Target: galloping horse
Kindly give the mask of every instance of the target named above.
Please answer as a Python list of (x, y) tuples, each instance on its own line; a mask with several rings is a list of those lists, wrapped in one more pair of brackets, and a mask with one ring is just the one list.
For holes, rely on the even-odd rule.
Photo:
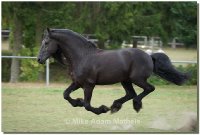
[[(172, 65), (168, 56), (162, 53), (156, 53), (149, 55), (143, 51), (138, 49), (131, 48), (115, 50), (102, 50), (97, 48), (96, 45), (77, 33), (67, 29), (52, 29), (46, 28), (45, 35), (43, 39), (41, 48), (38, 57), (38, 62), (42, 64), (51, 56), (63, 64), (68, 63), (71, 77), (72, 81), (71, 85), (65, 90), (63, 94), (65, 99), (75, 107), (79, 106), (80, 107), (84, 106), (86, 110), (90, 111), (96, 114), (107, 113), (110, 109), (112, 113), (119, 111), (124, 103), (129, 100), (133, 99), (133, 107), (138, 113), (142, 106), (142, 99), (150, 93), (155, 90), (154, 86), (148, 83), (147, 80), (153, 72), (164, 79), (169, 81), (175, 84), (180, 85), (190, 78), (187, 73), (182, 73), (176, 70)], [(92, 107), (90, 103), (93, 91), (95, 85), (105, 85), (118, 83), (120, 82), (126, 92), (125, 96), (119, 99), (115, 100), (110, 108), (104, 105), (97, 108)], [(84, 99), (78, 98), (73, 100), (70, 96), (70, 93), (80, 88), (84, 89)], [(132, 83), (142, 88), (144, 91), (137, 95), (132, 85)]]

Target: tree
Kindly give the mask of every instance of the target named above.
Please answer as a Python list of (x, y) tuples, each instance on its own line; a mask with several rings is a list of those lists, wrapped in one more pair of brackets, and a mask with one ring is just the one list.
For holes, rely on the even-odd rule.
[(171, 10), (174, 16), (175, 18), (176, 16), (176, 21), (175, 25), (176, 29), (176, 36), (181, 38), (188, 48), (189, 46), (196, 47), (197, 47), (197, 2), (182, 2), (178, 4), (177, 3), (175, 4), (174, 5)]
[[(165, 44), (174, 37), (180, 37), (186, 45), (195, 47), (197, 43), (197, 2), (2, 2), (2, 23), (4, 28), (10, 28), (13, 42), (13, 55), (20, 55), (36, 56), (40, 46), (43, 32), (46, 27), (55, 28), (67, 28), (83, 34), (96, 34), (99, 40), (99, 48), (105, 48), (104, 42), (109, 39), (111, 42), (111, 47), (120, 47), (122, 40), (129, 40), (132, 35), (160, 36)], [(19, 70), (19, 63), (17, 59), (13, 59), (12, 70), (12, 77), (18, 78)], [(24, 47), (21, 48), (22, 43)], [(26, 70), (20, 69), (24, 72)], [(26, 68), (32, 68), (27, 66)]]
[[(12, 27), (13, 35), (13, 52), (13, 56), (15, 56), (19, 55), (22, 44), (22, 21), (21, 21), (19, 12), (18, 12), (21, 7), (20, 3), (16, 3), (14, 6), (12, 3), (3, 3), (3, 7), (4, 7), (3, 11), (8, 11), (5, 14), (9, 16), (10, 22), (10, 27)], [(13, 58), (12, 60), (11, 69), (11, 73), (10, 82), (17, 82), (19, 77), (20, 69), (20, 63), (19, 59)]]

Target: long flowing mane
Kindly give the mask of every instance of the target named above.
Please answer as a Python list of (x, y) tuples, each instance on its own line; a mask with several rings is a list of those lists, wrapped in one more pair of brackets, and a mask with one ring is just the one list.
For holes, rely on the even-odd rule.
[(68, 35), (75, 35), (73, 36), (78, 38), (85, 43), (86, 46), (93, 48), (97, 48), (97, 45), (93, 42), (90, 41), (86, 38), (80, 34), (77, 33), (71, 30), (67, 29), (51, 29), (51, 32), (60, 33), (62, 33)]
[[(88, 39), (81, 35), (71, 30), (67, 29), (51, 29), (51, 32), (56, 33), (61, 33), (67, 36), (68, 35), (72, 35), (82, 41), (86, 47), (87, 46), (89, 48), (97, 48), (97, 45), (94, 43), (88, 40)], [(65, 65), (68, 67), (69, 76), (71, 74), (72, 68), (72, 60), (70, 56), (67, 56), (67, 57), (63, 55), (62, 51), (59, 47), (57, 51), (57, 52), (52, 55), (53, 58), (57, 60), (60, 64)]]

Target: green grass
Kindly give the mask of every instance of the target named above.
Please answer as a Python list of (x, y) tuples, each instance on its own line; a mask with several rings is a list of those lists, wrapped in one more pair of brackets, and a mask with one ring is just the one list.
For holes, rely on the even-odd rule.
[[(71, 106), (68, 102), (64, 100), (62, 94), (67, 85), (61, 84), (53, 84), (47, 88), (42, 84), (30, 84), (28, 83), (14, 84), (2, 83), (2, 131), (5, 132), (149, 132), (178, 132), (177, 130), (183, 125), (189, 114), (197, 114), (197, 86), (177, 86), (173, 85), (163, 86), (156, 86), (156, 90), (148, 96), (143, 99), (143, 109), (137, 114), (133, 109), (131, 100), (125, 103), (120, 111), (112, 115), (109, 113), (100, 115), (96, 115), (87, 111), (83, 108), (76, 108)], [(124, 95), (124, 91), (120, 85), (110, 85), (108, 86), (97, 86), (94, 91), (92, 99), (92, 105), (97, 107), (103, 104), (110, 106), (114, 100), (123, 96)], [(81, 89), (72, 93), (72, 98), (83, 97), (83, 91)], [(139, 88), (136, 88), (137, 93), (143, 91)]]

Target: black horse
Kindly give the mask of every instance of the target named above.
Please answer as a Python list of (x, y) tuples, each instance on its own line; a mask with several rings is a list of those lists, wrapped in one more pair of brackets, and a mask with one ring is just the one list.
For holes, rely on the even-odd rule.
[[(75, 107), (79, 106), (80, 107), (84, 106), (86, 110), (90, 111), (96, 114), (107, 113), (110, 109), (112, 113), (116, 112), (121, 109), (123, 103), (133, 98), (133, 105), (134, 109), (138, 112), (142, 107), (142, 100), (145, 96), (154, 91), (154, 86), (148, 83), (147, 80), (153, 72), (159, 76), (175, 84), (180, 85), (184, 83), (189, 77), (188, 74), (177, 71), (172, 65), (169, 59), (165, 54), (161, 53), (157, 53), (150, 55), (141, 50), (132, 48), (115, 50), (102, 50), (97, 48), (96, 45), (77, 33), (70, 30), (64, 29), (51, 29), (51, 30), (47, 28), (38, 57), (38, 62), (42, 64), (51, 56), (58, 60), (60, 63), (69, 65), (70, 74), (73, 82), (71, 84), (64, 92), (64, 99), (68, 100), (71, 105)], [(90, 103), (93, 91), (95, 85), (105, 85), (112, 84), (120, 82), (122, 85), (126, 92), (125, 96), (119, 99), (115, 100), (110, 108), (103, 105), (97, 108), (92, 107)], [(70, 93), (76, 90), (81, 87), (84, 91), (84, 100), (80, 98), (74, 99), (70, 98)], [(133, 88), (132, 83), (144, 89), (144, 91), (138, 95)]]

